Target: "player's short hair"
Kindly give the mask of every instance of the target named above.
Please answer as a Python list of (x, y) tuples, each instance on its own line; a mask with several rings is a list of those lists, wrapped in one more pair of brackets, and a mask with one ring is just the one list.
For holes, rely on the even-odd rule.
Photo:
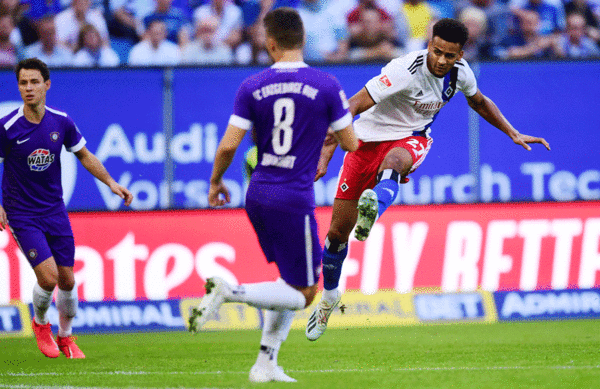
[(37, 58), (31, 58), (25, 59), (20, 61), (17, 65), (15, 69), (15, 73), (18, 81), (19, 79), (19, 74), (21, 69), (35, 70), (39, 70), (42, 76), (44, 81), (48, 81), (50, 78), (50, 73), (47, 65), (42, 61)]
[(449, 18), (443, 18), (434, 24), (433, 29), (433, 37), (437, 36), (442, 39), (448, 42), (454, 43), (458, 43), (460, 46), (462, 48), (468, 39), (469, 34), (466, 26), (461, 22), (457, 20)]
[(281, 48), (286, 49), (297, 49), (302, 48), (304, 41), (304, 29), (302, 20), (299, 14), (295, 9), (288, 7), (282, 7), (268, 12), (264, 18), (263, 22), (266, 30), (266, 34), (274, 39)]

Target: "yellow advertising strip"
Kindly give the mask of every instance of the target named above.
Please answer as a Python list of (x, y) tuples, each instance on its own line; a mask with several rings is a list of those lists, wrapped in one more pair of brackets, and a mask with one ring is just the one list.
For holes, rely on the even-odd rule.
[[(244, 304), (234, 303), (228, 303), (222, 305), (218, 313), (213, 316), (202, 328), (204, 330), (219, 330), (242, 329), (260, 329), (262, 324), (261, 315), (263, 314), (257, 309)], [(180, 304), (181, 316), (186, 327), (189, 328), (189, 320), (191, 309), (197, 307), (202, 299), (181, 299)]]
[[(0, 337), (30, 337), (34, 335), (31, 327), (31, 318), (29, 310), (26, 304), (18, 300), (11, 300), (9, 304), (10, 305), (0, 306), (0, 320), (2, 321), (0, 324)], [(19, 322), (16, 326), (14, 325), (13, 318), (18, 315)]]
[[(347, 291), (343, 294), (341, 302), (330, 317), (327, 328), (367, 327), (374, 326), (389, 326), (414, 325), (418, 323), (414, 310), (412, 299), (412, 294), (401, 294), (391, 290), (381, 290), (371, 295), (366, 295), (359, 291)], [(310, 307), (300, 312), (297, 312), (292, 328), (304, 328), (309, 317), (320, 299), (320, 295), (318, 295)]]
[[(347, 291), (343, 294), (341, 302), (329, 319), (328, 328), (371, 327), (388, 327), (410, 325), (465, 323), (489, 323), (497, 321), (497, 313), (492, 293), (484, 291), (461, 293), (442, 293), (437, 289), (429, 289), (405, 294), (399, 293), (393, 290), (382, 290), (370, 295), (366, 295), (359, 291)], [(260, 310), (238, 303), (234, 304), (224, 304), (216, 315), (204, 326), (203, 330), (259, 329), (262, 324), (262, 314)], [(292, 327), (296, 329), (304, 329), (309, 317), (320, 299), (320, 295), (317, 295), (312, 305), (306, 309), (297, 312)], [(187, 327), (190, 310), (199, 303), (200, 299), (181, 300), (182, 317)]]
[(498, 321), (498, 316), (497, 309), (494, 298), (492, 292), (486, 291), (479, 291), (478, 293), (482, 296), (485, 309), (486, 313), (486, 322), (491, 323)]

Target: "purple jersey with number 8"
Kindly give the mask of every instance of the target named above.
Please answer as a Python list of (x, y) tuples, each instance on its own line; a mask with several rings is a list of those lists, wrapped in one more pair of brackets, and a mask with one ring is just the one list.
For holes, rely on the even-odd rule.
[(270, 68), (250, 77), (243, 82), (236, 95), (233, 113), (229, 123), (244, 130), (253, 129), (258, 153), (258, 163), (252, 175), (247, 197), (253, 200), (270, 207), (288, 210), (306, 211), (315, 207), (313, 183), (321, 150), (328, 128), (338, 131), (350, 125), (352, 120), (345, 95), (337, 79), (328, 73), (310, 67), (302, 62), (292, 63), (278, 62)]

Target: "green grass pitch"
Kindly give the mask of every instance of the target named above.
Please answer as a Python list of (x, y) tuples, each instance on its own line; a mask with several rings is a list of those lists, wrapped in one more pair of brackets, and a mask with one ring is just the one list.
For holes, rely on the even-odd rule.
[(0, 339), (0, 388), (253, 388), (257, 387), (280, 388), (412, 388), (600, 388), (600, 321), (588, 320), (483, 324), (439, 325), (385, 328), (329, 329), (321, 339), (315, 342), (307, 341), (302, 330), (292, 330), (279, 355), (279, 363), (298, 383), (250, 384), (247, 375), (257, 355), (260, 331), (202, 332), (195, 336), (181, 332), (99, 335), (82, 335), (77, 342), (88, 357), (84, 360), (48, 359), (39, 352), (33, 339)]

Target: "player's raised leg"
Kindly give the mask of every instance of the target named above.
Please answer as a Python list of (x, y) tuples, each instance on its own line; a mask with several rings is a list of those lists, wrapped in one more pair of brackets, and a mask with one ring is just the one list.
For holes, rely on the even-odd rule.
[(280, 279), (273, 282), (266, 282), (238, 285), (240, 286), (231, 285), (223, 279), (219, 277), (212, 277), (206, 280), (205, 286), (206, 292), (198, 307), (192, 310), (189, 320), (189, 330), (194, 333), (200, 330), (206, 323), (219, 309), (223, 303), (232, 302), (245, 303), (251, 306), (262, 309), (295, 310), (301, 309), (305, 307), (306, 301), (304, 294)]
[(332, 219), (329, 232), (325, 241), (323, 252), (323, 267), (324, 289), (321, 299), (309, 318), (306, 328), (306, 335), (308, 339), (313, 341), (318, 339), (326, 330), (329, 317), (339, 303), (342, 295), (338, 289), (343, 262), (347, 255), (348, 251), (348, 240), (357, 218), (356, 200), (339, 199), (335, 199), (333, 207)]
[(413, 166), (413, 157), (410, 151), (404, 148), (411, 146), (407, 143), (399, 141), (404, 147), (395, 147), (388, 152), (381, 165), (377, 177), (377, 183), (373, 189), (367, 189), (362, 193), (358, 203), (358, 217), (355, 230), (355, 236), (357, 240), (362, 241), (367, 239), (375, 222), (395, 200), (399, 191), (399, 184), (408, 180), (401, 181), (411, 170)]

